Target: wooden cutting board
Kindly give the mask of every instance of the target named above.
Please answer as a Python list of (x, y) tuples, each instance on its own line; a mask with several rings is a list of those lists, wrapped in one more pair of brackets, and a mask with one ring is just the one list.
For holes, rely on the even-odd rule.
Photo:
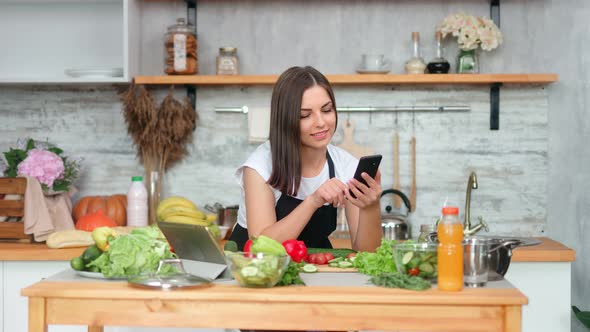
[(353, 139), (355, 124), (350, 120), (346, 120), (342, 128), (343, 132), (343, 139), (342, 143), (337, 145), (350, 153), (357, 158), (361, 158), (363, 156), (370, 155), (374, 154), (374, 150), (369, 147), (356, 144)]
[(316, 265), (317, 269), (318, 267), (318, 272), (334, 272), (339, 273), (346, 272), (350, 273), (351, 272), (358, 272), (356, 268), (347, 268), (331, 267), (327, 265)]

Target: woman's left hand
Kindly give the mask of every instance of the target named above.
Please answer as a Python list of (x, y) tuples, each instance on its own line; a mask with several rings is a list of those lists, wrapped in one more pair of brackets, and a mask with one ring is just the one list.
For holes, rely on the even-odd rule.
[(353, 178), (347, 182), (348, 187), (356, 197), (355, 199), (348, 190), (345, 193), (347, 200), (359, 208), (366, 208), (378, 203), (381, 197), (382, 191), (380, 183), (381, 177), (380, 170), (378, 170), (374, 179), (364, 172), (361, 175), (367, 183), (367, 185)]

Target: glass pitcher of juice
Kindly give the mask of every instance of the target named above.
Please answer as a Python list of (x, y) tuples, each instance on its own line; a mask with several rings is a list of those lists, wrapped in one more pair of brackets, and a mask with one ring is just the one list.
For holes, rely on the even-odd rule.
[(437, 227), (437, 232), (439, 244), (437, 252), (438, 264), (438, 289), (445, 291), (460, 291), (463, 287), (463, 229), (462, 224), (458, 217), (458, 207), (447, 206), (442, 209), (443, 216)]

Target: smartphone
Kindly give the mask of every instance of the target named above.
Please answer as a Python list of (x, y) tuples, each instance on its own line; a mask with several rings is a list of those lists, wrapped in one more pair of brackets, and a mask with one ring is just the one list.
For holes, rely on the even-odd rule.
[[(370, 177), (375, 178), (379, 166), (382, 159), (382, 155), (370, 155), (361, 157), (358, 164), (354, 175), (354, 179), (355, 179), (366, 185), (367, 185), (366, 181), (362, 178), (361, 174), (364, 172), (368, 174)], [(349, 190), (352, 197), (356, 198), (356, 196)]]

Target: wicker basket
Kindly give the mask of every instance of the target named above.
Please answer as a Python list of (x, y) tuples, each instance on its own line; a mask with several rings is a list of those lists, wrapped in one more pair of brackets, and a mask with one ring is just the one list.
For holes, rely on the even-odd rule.
[(21, 200), (10, 200), (0, 199), (0, 216), (21, 217), (21, 220), (17, 222), (0, 222), (0, 240), (9, 240), (30, 241), (32, 240), (31, 236), (24, 233), (24, 223), (22, 219), (24, 215), (24, 196), (26, 189), (27, 182), (26, 178), (0, 178), (0, 194), (16, 194), (21, 196)]

